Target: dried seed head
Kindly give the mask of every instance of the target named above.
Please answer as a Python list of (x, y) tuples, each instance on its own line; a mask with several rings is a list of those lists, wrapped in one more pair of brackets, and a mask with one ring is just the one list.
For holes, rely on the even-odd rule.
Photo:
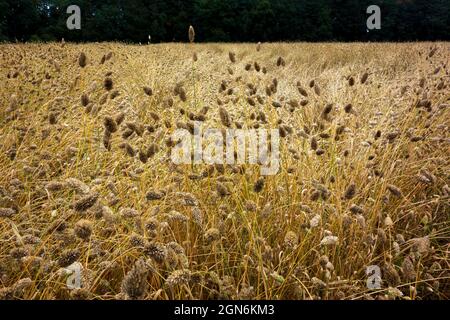
[(111, 117), (110, 116), (106, 116), (104, 119), (104, 126), (107, 131), (111, 133), (112, 133), (116, 132), (118, 128), (117, 129), (117, 124), (115, 120)]
[(164, 104), (165, 106), (170, 108), (171, 107), (173, 106), (174, 102), (173, 98), (169, 96), (169, 98), (168, 96), (165, 100), (164, 98)]
[(70, 265), (77, 260), (80, 256), (81, 255), (79, 250), (77, 249), (65, 249), (60, 255), (58, 261), (58, 265), (62, 267), (66, 267)]
[(179, 90), (179, 96), (181, 101), (186, 102), (187, 100), (187, 95), (185, 90), (182, 86)]
[(89, 104), (90, 100), (89, 102), (89, 97), (85, 92), (83, 95), (82, 93), (81, 99), (81, 103), (83, 107), (85, 107)]
[(165, 215), (166, 218), (168, 222), (181, 222), (183, 223), (188, 221), (190, 219), (183, 214), (177, 211), (173, 210), (171, 211)]
[(107, 130), (105, 130), (102, 141), (105, 148), (105, 149), (110, 150), (111, 150), (111, 145), (112, 147), (111, 140), (111, 132)]
[[(104, 58), (104, 62), (105, 62), (111, 59), (113, 54), (113, 52), (109, 51), (111, 52), (109, 52), (105, 55), (103, 56)], [(103, 61), (103, 58), (102, 59)]]
[(347, 104), (344, 108), (345, 112), (347, 113), (351, 113), (352, 111), (352, 104)]
[(276, 62), (277, 66), (283, 66), (284, 68), (285, 64), (286, 64), (284, 59), (280, 56), (279, 58), (278, 56), (277, 63)]
[(276, 108), (281, 108), (282, 106), (282, 104), (281, 103), (277, 101), (273, 101), (272, 104), (273, 107)]
[(87, 62), (87, 58), (84, 52), (81, 52), (81, 53), (78, 59), (79, 66), (83, 68), (86, 66)]
[(148, 157), (147, 152), (146, 152), (142, 150), (140, 150), (138, 156), (139, 156), (139, 160), (143, 163), (146, 163), (148, 161)]
[(123, 146), (126, 152), (130, 157), (134, 157), (136, 155), (136, 151), (135, 150), (129, 143), (125, 142)]
[(164, 192), (160, 191), (149, 191), (146, 195), (146, 199), (149, 200), (158, 200), (163, 198), (164, 196)]
[(360, 228), (365, 229), (366, 227), (366, 222), (364, 216), (360, 214), (357, 214), (356, 216), (356, 220), (357, 222), (360, 227)]
[(67, 185), (69, 187), (75, 190), (78, 194), (82, 194), (85, 195), (89, 193), (90, 191), (90, 187), (78, 179), (71, 177), (73, 178), (68, 178), (64, 181)]
[(158, 263), (162, 263), (166, 260), (168, 252), (166, 246), (158, 242), (154, 241), (147, 244), (144, 248), (144, 253), (150, 257)]
[(229, 58), (232, 63), (235, 63), (236, 61), (236, 57), (235, 53), (234, 53), (230, 51), (229, 54)]
[(65, 183), (58, 181), (50, 181), (45, 185), (45, 189), (46, 189), (51, 192), (57, 192), (63, 190), (66, 185)]
[(193, 207), (192, 210), (192, 221), (196, 224), (201, 228), (203, 227), (203, 214), (201, 210), (197, 207)]
[(381, 136), (381, 130), (377, 130), (374, 135), (374, 139), (376, 140), (380, 138)]
[(192, 272), (189, 270), (185, 269), (183, 270), (176, 270), (171, 273), (168, 277), (165, 282), (165, 285), (169, 287), (169, 288), (173, 288), (177, 286), (184, 285), (188, 284), (191, 278)]
[(316, 137), (312, 136), (314, 137), (311, 137), (310, 145), (312, 150), (314, 150), (314, 151), (318, 149), (318, 143)]
[(192, 25), (189, 28), (188, 34), (190, 43), (193, 43), (195, 39), (195, 31)]
[(417, 252), (422, 255), (427, 254), (430, 250), (431, 245), (430, 240), (428, 236), (424, 236), (426, 237), (422, 237), (414, 238), (408, 241), (409, 242), (412, 244), (411, 250), (414, 252)]
[(114, 118), (117, 125), (119, 125), (124, 121), (125, 117), (125, 113), (123, 112), (118, 112), (120, 113), (116, 114)]
[(367, 80), (369, 75), (366, 71), (361, 77), (361, 84), (364, 84)]
[(297, 246), (298, 242), (298, 237), (296, 233), (292, 231), (288, 231), (285, 236), (284, 241), (285, 246), (292, 249)]
[(119, 212), (120, 216), (124, 217), (125, 218), (134, 218), (139, 216), (139, 212), (136, 210), (132, 208), (128, 207), (122, 207)]
[(60, 218), (55, 220), (50, 224), (49, 231), (50, 232), (61, 232), (65, 230), (68, 226), (67, 222), (64, 219)]
[(11, 208), (0, 208), (0, 218), (5, 217), (9, 218), (16, 214), (17, 212), (17, 211)]
[(329, 246), (338, 244), (339, 240), (337, 236), (327, 235), (329, 236), (325, 236), (321, 241), (320, 244), (324, 246)]
[(159, 146), (157, 144), (153, 143), (148, 147), (147, 152), (147, 156), (148, 158), (152, 158), (159, 150)]
[(263, 177), (260, 177), (256, 182), (254, 186), (254, 191), (258, 193), (262, 191), (263, 190), (265, 181)]
[(428, 171), (423, 169), (420, 173), (419, 175), (424, 178), (425, 178), (429, 181), (428, 183), (432, 184), (436, 183), (436, 178), (433, 174)]
[[(159, 226), (160, 225), (158, 221), (155, 217), (151, 217), (145, 222), (145, 226), (146, 230), (151, 231), (155, 231)], [(155, 212), (159, 212), (159, 207), (156, 207), (152, 209), (157, 211)]]
[(428, 55), (429, 58), (433, 57), (436, 52), (437, 52), (438, 48), (436, 47), (432, 49), (431, 49)]
[(8, 107), (6, 110), (6, 112), (13, 112), (17, 108), (19, 103), (17, 95), (13, 94), (14, 95), (11, 95)]
[(147, 291), (148, 284), (147, 283), (147, 279), (148, 271), (145, 262), (140, 258), (135, 264), (131, 270), (126, 274), (122, 282), (121, 288), (121, 292), (131, 299), (142, 299), (145, 295)]
[(90, 208), (96, 203), (99, 196), (97, 193), (91, 193), (93, 194), (89, 194), (76, 201), (73, 205), (74, 210), (81, 212), (85, 211)]
[(104, 81), (104, 88), (108, 91), (112, 90), (113, 88), (113, 81), (110, 77), (106, 77)]
[(352, 204), (349, 209), (351, 213), (356, 214), (360, 214), (364, 213), (364, 209), (361, 207), (355, 204)]
[(390, 141), (388, 142), (393, 142), (399, 135), (400, 133), (396, 131), (392, 132), (390, 132), (386, 134), (386, 139)]
[(153, 95), (153, 91), (150, 87), (146, 86), (144, 86), (143, 89), (145, 94), (149, 96), (152, 96)]
[(356, 184), (352, 183), (351, 183), (347, 188), (344, 194), (344, 198), (348, 200), (353, 198), (355, 196), (356, 192)]
[(91, 113), (91, 112), (94, 108), (94, 104), (92, 103), (90, 103), (86, 106), (85, 111), (87, 113)]
[(321, 194), (322, 193), (318, 190), (313, 190), (310, 197), (311, 201), (316, 201), (320, 198)]
[(207, 230), (204, 235), (204, 240), (205, 238), (206, 243), (210, 244), (220, 239), (220, 231), (216, 228), (211, 228)]
[(325, 150), (320, 148), (318, 148), (315, 153), (316, 153), (316, 155), (320, 156), (324, 154), (325, 152)]
[(384, 276), (384, 277), (389, 285), (391, 285), (395, 286), (399, 284), (400, 284), (401, 280), (399, 275), (397, 271), (392, 264), (388, 263), (386, 263), (383, 265), (382, 272)]
[(92, 233), (92, 222), (88, 220), (82, 219), (83, 220), (79, 220), (75, 225), (74, 229), (75, 235), (84, 240), (88, 240), (90, 237)]
[(57, 114), (55, 112), (51, 112), (48, 117), (50, 125), (51, 124), (56, 124), (57, 122)]
[(308, 93), (307, 92), (303, 87), (299, 86), (297, 87), (300, 94), (305, 97), (308, 97)]
[(327, 117), (331, 112), (333, 108), (333, 104), (327, 104), (323, 110), (322, 112), (322, 116), (323, 118), (327, 118)]
[(392, 227), (394, 224), (391, 217), (389, 215), (385, 217), (384, 222), (384, 226), (388, 228)]
[(352, 86), (355, 84), (355, 81), (353, 77), (350, 77), (348, 80), (349, 85)]
[(257, 206), (255, 202), (250, 200), (249, 200), (245, 203), (245, 207), (246, 211), (251, 212), (255, 212), (257, 210)]
[(219, 113), (220, 119), (223, 125), (227, 127), (230, 127), (231, 125), (231, 120), (229, 114), (225, 108), (221, 107), (219, 109)]
[(110, 99), (112, 100), (119, 96), (120, 94), (121, 93), (117, 90), (113, 90), (110, 94)]
[(223, 197), (227, 196), (231, 194), (226, 185), (222, 184), (221, 182), (217, 182), (216, 188), (218, 193), (221, 197)]
[(426, 82), (426, 78), (422, 77), (424, 78), (421, 78), (419, 82), (419, 86), (422, 88), (424, 88)]
[(416, 273), (414, 265), (412, 262), (410, 257), (408, 255), (404, 260), (402, 264), (402, 272), (404, 279), (405, 280), (409, 282), (410, 281), (414, 282), (415, 280), (416, 282)]
[(402, 195), (402, 193), (400, 189), (394, 185), (390, 184), (386, 186), (388, 187), (387, 188), (394, 196), (399, 197), (403, 196)]
[(410, 139), (411, 142), (417, 142), (423, 140), (424, 140), (424, 136), (412, 136)]

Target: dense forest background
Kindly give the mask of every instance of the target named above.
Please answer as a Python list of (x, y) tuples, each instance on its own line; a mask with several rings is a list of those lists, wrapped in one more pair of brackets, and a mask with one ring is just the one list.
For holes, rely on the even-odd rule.
[[(196, 31), (196, 42), (217, 41), (249, 42), (260, 41), (402, 41), (429, 40), (450, 40), (450, 0), (104, 0), (100, 1), (88, 0), (0, 0), (0, 41), (54, 41), (63, 38), (70, 41), (121, 41), (146, 43), (150, 34), (153, 42), (187, 41), (187, 27), (193, 25)], [(381, 9), (381, 30), (366, 31), (367, 7), (373, 4), (379, 5)], [(80, 6), (82, 15), (81, 30), (67, 30), (66, 21), (69, 16), (66, 12), (67, 7), (74, 4)]]

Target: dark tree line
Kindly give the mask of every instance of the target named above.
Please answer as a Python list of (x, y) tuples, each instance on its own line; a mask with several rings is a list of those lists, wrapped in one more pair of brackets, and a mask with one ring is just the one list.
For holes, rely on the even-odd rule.
[[(56, 41), (62, 38), (72, 41), (106, 41), (147, 42), (150, 34), (153, 42), (186, 41), (188, 25), (194, 25), (196, 32), (196, 42), (217, 41), (250, 42), (263, 41), (402, 41), (429, 40), (450, 40), (450, 0), (100, 0), (0, 0), (0, 41)], [(379, 5), (381, 9), (381, 29), (367, 32), (366, 21), (369, 16), (366, 12), (367, 7), (373, 4)], [(69, 16), (66, 12), (67, 7), (74, 4), (81, 8), (81, 30), (67, 30), (66, 21)]]

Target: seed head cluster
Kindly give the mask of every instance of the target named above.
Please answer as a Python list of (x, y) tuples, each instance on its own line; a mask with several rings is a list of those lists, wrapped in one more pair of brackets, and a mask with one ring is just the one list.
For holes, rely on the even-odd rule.
[[(449, 161), (450, 47), (448, 43), (361, 44), (256, 43), (197, 44), (207, 30), (186, 25), (185, 43), (132, 45), (119, 43), (66, 44), (62, 43), (24, 43), (0, 44), (0, 137), (0, 299), (177, 299), (372, 299), (425, 300), (448, 299)], [(381, 267), (381, 289), (368, 290), (366, 268), (375, 265)], [(279, 170), (273, 175), (263, 175), (260, 167), (278, 153)], [(82, 287), (74, 290), (66, 285), (78, 267), (82, 275)], [(173, 154), (186, 146), (185, 162), (173, 161)], [(208, 128), (224, 139), (211, 143)], [(248, 137), (267, 135), (267, 145)], [(242, 144), (237, 133), (248, 133)], [(280, 145), (271, 142), (277, 133)], [(175, 135), (181, 129), (187, 136)], [(199, 125), (201, 140), (195, 133)]]

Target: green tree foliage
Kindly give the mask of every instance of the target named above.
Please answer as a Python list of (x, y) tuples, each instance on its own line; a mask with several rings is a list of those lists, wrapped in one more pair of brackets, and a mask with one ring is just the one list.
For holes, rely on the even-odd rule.
[[(192, 24), (196, 30), (196, 42), (225, 41), (235, 42), (278, 41), (385, 41), (450, 40), (450, 1), (446, 0), (229, 0), (55, 0), (0, 0), (0, 41), (28, 41), (33, 40), (56, 41), (62, 38), (72, 41), (117, 41), (146, 43), (150, 34), (153, 42), (187, 41), (187, 27)], [(68, 16), (66, 10), (69, 5), (77, 5), (81, 8), (82, 18), (82, 30), (67, 30), (66, 23)], [(379, 5), (381, 9), (381, 30), (366, 30), (367, 7), (373, 4)]]

